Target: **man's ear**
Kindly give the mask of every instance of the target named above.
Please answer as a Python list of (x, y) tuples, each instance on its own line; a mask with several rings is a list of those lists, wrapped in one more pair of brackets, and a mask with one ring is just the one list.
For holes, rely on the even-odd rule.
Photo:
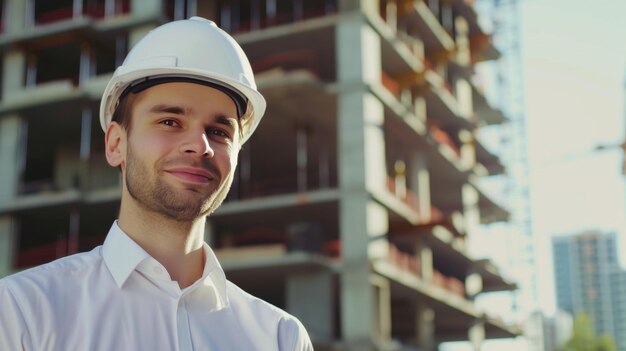
[(105, 134), (105, 153), (107, 161), (112, 167), (118, 167), (125, 163), (126, 151), (126, 140), (127, 134), (124, 128), (116, 122), (111, 122)]

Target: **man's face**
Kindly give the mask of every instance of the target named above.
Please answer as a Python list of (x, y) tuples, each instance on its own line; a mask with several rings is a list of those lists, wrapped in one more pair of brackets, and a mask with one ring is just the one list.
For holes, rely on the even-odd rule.
[(235, 104), (225, 93), (210, 87), (191, 83), (164, 83), (150, 88), (135, 96), (131, 112), (131, 127), (127, 137), (126, 156), (122, 166), (126, 189), (138, 206), (179, 221), (190, 221), (211, 213), (221, 204), (230, 189), (236, 164), (240, 141)]

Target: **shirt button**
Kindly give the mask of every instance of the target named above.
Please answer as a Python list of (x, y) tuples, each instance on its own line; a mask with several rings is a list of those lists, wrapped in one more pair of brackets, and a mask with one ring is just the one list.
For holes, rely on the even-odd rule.
[(153, 270), (153, 272), (159, 275), (161, 275), (163, 273), (163, 269), (159, 267), (154, 267)]

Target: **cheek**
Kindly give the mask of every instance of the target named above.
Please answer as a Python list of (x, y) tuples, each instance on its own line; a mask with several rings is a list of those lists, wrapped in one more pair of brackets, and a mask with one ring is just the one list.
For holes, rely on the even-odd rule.
[(138, 138), (133, 141), (131, 146), (135, 162), (148, 163), (156, 162), (157, 161), (168, 156), (172, 149), (171, 143), (161, 138), (152, 137), (150, 138)]

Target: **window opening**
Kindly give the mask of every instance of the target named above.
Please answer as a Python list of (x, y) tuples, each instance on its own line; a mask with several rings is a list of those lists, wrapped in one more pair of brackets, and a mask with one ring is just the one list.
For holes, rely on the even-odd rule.
[(81, 1), (67, 0), (57, 0), (53, 1), (47, 0), (33, 0), (34, 7), (33, 12), (35, 25), (40, 25), (52, 23), (64, 20), (71, 19), (76, 14), (82, 13), (82, 5)]
[(81, 48), (79, 43), (68, 43), (66, 44), (43, 48), (31, 53), (28, 59), (26, 78), (26, 86), (31, 86), (48, 82), (60, 80), (70, 80), (74, 85), (78, 85), (79, 81), (81, 64)]
[(21, 193), (26, 194), (48, 191), (59, 191), (78, 188), (80, 181), (79, 173), (81, 120), (79, 111), (71, 111), (67, 109), (58, 108), (55, 114), (47, 115), (42, 111), (37, 115), (31, 116), (27, 119), (26, 138), (26, 152), (24, 162), (24, 170), (22, 174), (22, 179)]

